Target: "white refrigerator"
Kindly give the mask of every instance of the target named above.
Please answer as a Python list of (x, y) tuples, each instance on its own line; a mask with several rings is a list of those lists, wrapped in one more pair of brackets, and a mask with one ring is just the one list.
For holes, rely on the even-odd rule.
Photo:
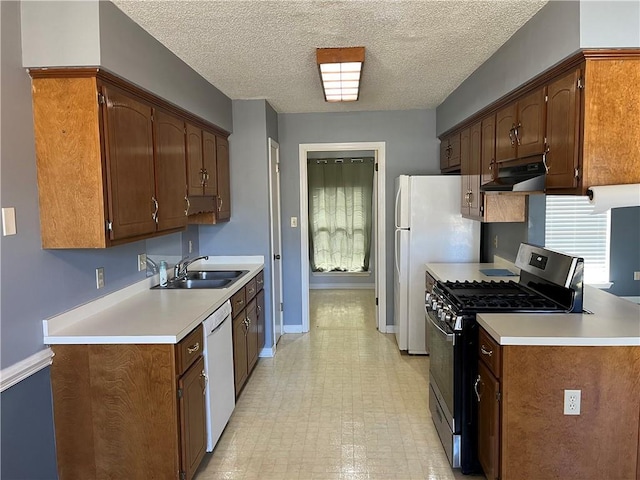
[(394, 328), (399, 348), (411, 354), (428, 354), (425, 334), (425, 275), (427, 263), (459, 263), (478, 262), (480, 250), (480, 222), (463, 218), (460, 213), (461, 181), (460, 176), (411, 176), (403, 175), (395, 179), (395, 206)]

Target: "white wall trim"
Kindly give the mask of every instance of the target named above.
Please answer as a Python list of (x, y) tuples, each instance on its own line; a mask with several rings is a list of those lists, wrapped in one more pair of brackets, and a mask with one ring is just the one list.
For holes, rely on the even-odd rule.
[(301, 261), (301, 310), (302, 332), (309, 332), (309, 256), (308, 223), (308, 191), (307, 168), (307, 153), (314, 151), (333, 151), (374, 150), (378, 169), (375, 173), (377, 198), (376, 207), (376, 264), (375, 268), (376, 276), (376, 295), (378, 299), (377, 317), (378, 331), (386, 331), (386, 279), (385, 200), (385, 174), (386, 142), (352, 142), (348, 143), (331, 143), (299, 144), (300, 186), (300, 209)]
[(375, 283), (368, 284), (362, 283), (311, 283), (309, 288), (314, 290), (317, 289), (354, 289), (362, 289), (375, 290)]
[(304, 333), (302, 325), (285, 325), (287, 324), (283, 325), (283, 329), (285, 334), (295, 334)]
[(50, 365), (51, 365), (54, 352), (48, 347), (10, 366), (5, 368), (0, 371), (0, 392), (4, 391), (25, 379)]
[(386, 329), (382, 330), (380, 330), (384, 333), (391, 334), (395, 334), (396, 332), (396, 326), (394, 325), (386, 325)]
[(265, 358), (274, 357), (275, 353), (275, 346), (269, 346), (271, 347), (266, 347), (262, 349), (259, 353), (259, 357), (261, 358)]

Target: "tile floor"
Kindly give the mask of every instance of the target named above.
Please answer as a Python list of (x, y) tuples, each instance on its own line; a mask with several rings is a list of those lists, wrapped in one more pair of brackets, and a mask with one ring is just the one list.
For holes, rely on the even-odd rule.
[(428, 409), (428, 357), (400, 355), (393, 335), (377, 333), (374, 315), (374, 292), (369, 290), (312, 290), (310, 295), (311, 325), (309, 334), (287, 334), (280, 339), (275, 357), (261, 359), (241, 394), (231, 419), (213, 453), (206, 454), (195, 480), (231, 479), (282, 480), (345, 479), (444, 480), (463, 478), (477, 480), (485, 477), (466, 477), (450, 468), (432, 423)]

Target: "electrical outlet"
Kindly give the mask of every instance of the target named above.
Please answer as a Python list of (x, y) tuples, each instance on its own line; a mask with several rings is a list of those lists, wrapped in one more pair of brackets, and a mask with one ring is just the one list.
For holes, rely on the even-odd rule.
[(142, 253), (144, 254), (138, 254), (137, 259), (138, 257), (138, 271), (146, 271), (147, 265), (146, 254)]
[(581, 390), (564, 390), (564, 415), (580, 415), (581, 401)]
[(498, 235), (495, 235), (493, 241), (494, 248), (498, 249)]
[(190, 239), (188, 242), (188, 252), (190, 255), (193, 251), (193, 243)]
[(6, 208), (2, 208), (2, 222), (3, 236), (16, 235), (16, 224), (15, 207), (8, 207)]
[(640, 279), (640, 271), (636, 271), (635, 273), (634, 271), (634, 279), (635, 281), (639, 281)]
[(292, 228), (296, 228), (298, 225), (298, 221), (297, 217), (291, 217), (290, 221), (290, 225)]
[(99, 289), (103, 288), (105, 284), (104, 279), (104, 268), (102, 267), (98, 267), (100, 268), (96, 268), (96, 283), (97, 289)]

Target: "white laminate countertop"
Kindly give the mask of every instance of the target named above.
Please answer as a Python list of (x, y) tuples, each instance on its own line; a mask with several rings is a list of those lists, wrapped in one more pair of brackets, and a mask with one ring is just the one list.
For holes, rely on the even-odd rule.
[(252, 278), (264, 268), (263, 257), (210, 257), (210, 261), (200, 261), (190, 265), (189, 270), (249, 270), (246, 274), (228, 288), (220, 289), (197, 289), (151, 290), (150, 287), (158, 283), (157, 275), (62, 314), (43, 321), (44, 344), (176, 344), (201, 323), (247, 283)]
[[(479, 324), (501, 345), (593, 346), (640, 346), (640, 306), (599, 289), (586, 285), (584, 289), (583, 308), (594, 313), (588, 314), (530, 314), (488, 313), (478, 314), (476, 318)], [(479, 272), (482, 268), (506, 268), (515, 273), (519, 273), (518, 269), (508, 262), (499, 261), (494, 263), (427, 264), (427, 270), (438, 280), (509, 280), (518, 281), (518, 277), (489, 277)]]

